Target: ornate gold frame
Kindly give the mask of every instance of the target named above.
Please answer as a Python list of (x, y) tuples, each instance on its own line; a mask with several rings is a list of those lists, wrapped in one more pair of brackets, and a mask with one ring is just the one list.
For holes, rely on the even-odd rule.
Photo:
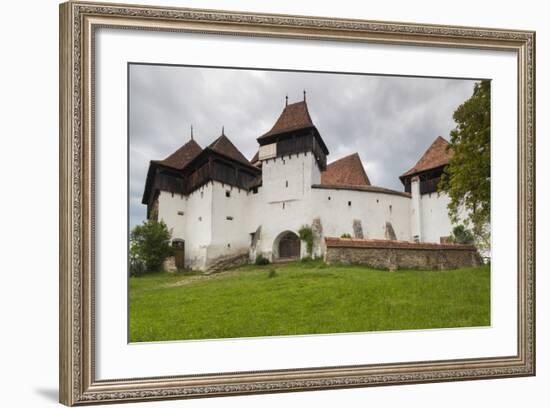
[[(535, 32), (525, 31), (325, 18), (243, 13), (223, 11), (75, 2), (60, 5), (60, 401), (67, 405), (292, 391), (521, 376), (535, 375)], [(105, 26), (121, 28), (295, 38), (421, 45), (513, 51), (517, 53), (518, 71), (518, 202), (519, 206), (518, 255), (518, 349), (516, 355), (490, 358), (284, 370), (242, 373), (104, 380), (96, 380), (94, 374), (94, 276), (93, 215), (94, 211), (93, 144), (93, 61), (94, 29)]]

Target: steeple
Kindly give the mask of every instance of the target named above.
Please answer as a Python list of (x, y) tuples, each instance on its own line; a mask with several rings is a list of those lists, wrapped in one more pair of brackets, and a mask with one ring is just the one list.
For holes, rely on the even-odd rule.
[(193, 130), (193, 126), (191, 123), (190, 130), (190, 136), (191, 140), (194, 140)]

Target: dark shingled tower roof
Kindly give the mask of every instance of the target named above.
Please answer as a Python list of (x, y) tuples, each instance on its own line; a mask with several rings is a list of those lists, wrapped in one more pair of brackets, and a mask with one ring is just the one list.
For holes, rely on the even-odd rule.
[(209, 145), (207, 148), (215, 152), (228, 157), (232, 159), (250, 166), (251, 164), (232, 142), (228, 139), (226, 135), (222, 131), (222, 135)]
[(424, 153), (415, 165), (409, 170), (400, 176), (400, 178), (404, 178), (410, 176), (429, 170), (444, 166), (448, 164), (449, 160), (452, 156), (452, 150), (446, 150), (449, 144), (447, 140), (440, 136), (439, 135), (436, 139)]
[(307, 107), (306, 100), (286, 105), (283, 111), (270, 131), (261, 136), (257, 140), (259, 141), (270, 136), (281, 134), (301, 129), (313, 128), (314, 126)]
[(336, 185), (359, 186), (370, 186), (371, 184), (360, 159), (358, 153), (354, 153), (328, 164), (326, 170), (321, 173), (321, 185)]
[(198, 143), (191, 139), (186, 143), (169, 156), (162, 160), (153, 160), (152, 163), (160, 164), (169, 167), (180, 170), (184, 169), (190, 162), (202, 152), (202, 149)]

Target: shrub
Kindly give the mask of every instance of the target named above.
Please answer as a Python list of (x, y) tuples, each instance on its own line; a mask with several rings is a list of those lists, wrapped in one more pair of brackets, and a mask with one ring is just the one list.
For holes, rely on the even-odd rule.
[(450, 240), (454, 243), (461, 244), (474, 244), (474, 237), (471, 231), (467, 229), (464, 225), (461, 224), (454, 227), (452, 233)]
[(136, 256), (132, 254), (132, 250), (131, 252), (129, 262), (129, 270), (130, 276), (135, 277), (137, 277), (143, 275), (146, 271), (146, 267), (144, 262)]
[(307, 225), (302, 225), (298, 231), (298, 232), (300, 239), (306, 243), (307, 253), (310, 257), (312, 255), (313, 243), (313, 232), (311, 227)]
[(130, 274), (133, 267), (135, 272), (140, 271), (141, 266), (137, 266), (141, 262), (146, 272), (160, 271), (164, 260), (172, 254), (171, 239), (171, 234), (166, 225), (163, 221), (158, 222), (149, 220), (140, 225), (135, 226), (130, 235)]
[(272, 269), (269, 270), (268, 277), (269, 279), (273, 278), (277, 276), (277, 274), (276, 270), (272, 268)]
[(271, 262), (268, 259), (261, 254), (258, 254), (256, 257), (255, 263), (256, 265), (261, 266), (267, 265)]
[(340, 238), (350, 239), (352, 238), (351, 234), (347, 233), (345, 233), (341, 235)]

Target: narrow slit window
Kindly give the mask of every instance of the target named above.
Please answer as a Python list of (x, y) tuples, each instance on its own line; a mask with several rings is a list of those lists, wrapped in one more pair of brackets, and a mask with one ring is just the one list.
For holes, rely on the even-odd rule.
[(352, 203), (351, 201), (348, 201), (348, 207), (351, 207)]
[(231, 196), (231, 192), (228, 190), (227, 191), (226, 189), (225, 196), (229, 198)]

